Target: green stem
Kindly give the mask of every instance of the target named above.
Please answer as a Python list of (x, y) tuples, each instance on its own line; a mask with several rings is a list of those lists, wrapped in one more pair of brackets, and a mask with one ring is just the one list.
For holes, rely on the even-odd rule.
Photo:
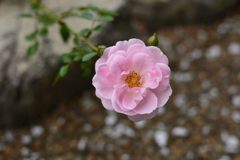
[(92, 44), (88, 38), (85, 38), (86, 41), (89, 46), (95, 51), (97, 51), (97, 47), (96, 47)]

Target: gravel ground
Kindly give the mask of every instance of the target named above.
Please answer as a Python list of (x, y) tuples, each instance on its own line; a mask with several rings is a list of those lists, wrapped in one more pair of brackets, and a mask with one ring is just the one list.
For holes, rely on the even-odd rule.
[(172, 71), (171, 82), (173, 93), (168, 103), (160, 109), (158, 115), (152, 119), (135, 123), (131, 121), (124, 115), (106, 111), (101, 105), (100, 101), (96, 98), (93, 91), (85, 92), (82, 97), (74, 100), (70, 103), (61, 106), (52, 113), (30, 126), (22, 129), (10, 130), (0, 130), (0, 160), (7, 160), (109, 160), (153, 160), (157, 159), (166, 160), (240, 160), (240, 146), (239, 142), (240, 134), (240, 71), (240, 10), (208, 25), (175, 26), (161, 29), (158, 33), (160, 43), (160, 47), (169, 58)]

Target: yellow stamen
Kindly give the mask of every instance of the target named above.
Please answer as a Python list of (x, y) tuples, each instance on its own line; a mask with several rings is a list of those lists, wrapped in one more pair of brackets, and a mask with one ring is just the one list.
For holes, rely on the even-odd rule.
[(134, 71), (131, 72), (131, 73), (126, 76), (125, 81), (128, 85), (130, 87), (128, 88), (140, 87), (141, 83), (140, 85), (140, 80), (141, 78), (139, 74), (138, 74)]

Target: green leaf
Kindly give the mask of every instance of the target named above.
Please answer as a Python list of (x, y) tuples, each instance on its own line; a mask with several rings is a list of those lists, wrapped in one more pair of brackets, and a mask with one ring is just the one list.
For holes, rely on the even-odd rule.
[(83, 72), (82, 76), (84, 77), (88, 77), (93, 76), (93, 74), (90, 68), (88, 68)]
[(102, 15), (116, 16), (118, 16), (118, 14), (116, 12), (110, 11), (106, 9), (102, 9), (99, 14)]
[(74, 50), (78, 50), (82, 51), (91, 52), (92, 50), (92, 48), (88, 46), (82, 46), (74, 48)]
[(98, 21), (113, 21), (115, 19), (111, 16), (107, 15), (102, 15), (104, 16), (100, 16), (97, 20)]
[(98, 54), (95, 52), (91, 52), (86, 54), (85, 54), (82, 59), (83, 63), (85, 61), (91, 60), (90, 59), (96, 55)]
[(36, 29), (33, 33), (31, 33), (25, 37), (26, 40), (31, 41), (35, 40), (38, 32)]
[(27, 18), (32, 18), (34, 16), (30, 14), (21, 14), (20, 17)]
[(48, 14), (44, 14), (42, 15), (38, 15), (38, 20), (39, 22), (45, 24), (43, 25), (48, 26), (54, 24), (56, 22), (57, 18), (55, 15)]
[(61, 77), (60, 74), (60, 70), (59, 70), (55, 77), (54, 81), (52, 85), (53, 86), (55, 86)]
[(66, 43), (68, 40), (70, 36), (70, 35), (69, 31), (65, 25), (63, 25), (62, 27), (61, 25), (60, 32), (61, 36), (64, 42)]
[(76, 55), (78, 56), (74, 57), (74, 61), (80, 61), (82, 58), (83, 57), (82, 54), (80, 55)]
[(90, 7), (86, 7), (94, 12), (98, 12), (99, 10), (100, 9), (94, 6), (88, 6)]
[(82, 62), (81, 65), (81, 69), (85, 69), (88, 68), (89, 64), (89, 62), (87, 60), (86, 62)]
[(41, 37), (42, 36), (46, 36), (48, 33), (48, 29), (47, 28), (43, 28), (40, 32)]
[(77, 45), (79, 44), (79, 40), (75, 37), (73, 40), (74, 44)]
[(82, 36), (86, 34), (91, 30), (87, 28), (86, 28), (82, 30), (77, 34), (80, 36)]
[(102, 27), (103, 26), (99, 25), (97, 26), (92, 30), (96, 31), (100, 30)]
[(82, 11), (88, 10), (88, 7), (79, 7), (78, 9)]
[(59, 73), (60, 77), (64, 77), (66, 74), (68, 70), (69, 66), (68, 64), (63, 66), (60, 68), (60, 69)]
[(38, 44), (39, 46), (38, 41), (36, 41), (33, 45), (28, 48), (27, 55), (28, 57), (36, 53), (38, 49)]
[(93, 20), (93, 15), (91, 13), (87, 12), (84, 13), (82, 13), (82, 14), (78, 16), (81, 18), (89, 20)]
[(60, 57), (61, 59), (64, 63), (68, 63), (72, 61), (72, 58), (70, 54), (62, 54)]

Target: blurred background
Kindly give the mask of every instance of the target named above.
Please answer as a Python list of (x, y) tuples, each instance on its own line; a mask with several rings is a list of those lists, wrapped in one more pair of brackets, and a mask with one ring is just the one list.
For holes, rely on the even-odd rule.
[[(107, 46), (114, 45), (117, 41), (138, 38), (145, 42), (155, 31), (159, 39), (159, 46), (169, 59), (171, 71), (171, 83), (173, 94), (166, 105), (160, 109), (157, 116), (152, 119), (135, 123), (131, 121), (125, 115), (106, 111), (96, 97), (91, 78), (82, 77), (79, 63), (72, 65), (67, 74), (55, 87), (51, 86), (55, 76), (61, 64), (59, 55), (70, 50), (73, 45), (63, 43), (59, 34), (59, 27), (55, 25), (49, 28), (49, 35), (41, 40), (39, 53), (29, 58), (26, 57), (26, 50), (30, 43), (23, 37), (33, 31), (35, 26), (35, 20), (20, 18), (20, 14), (30, 12), (30, 4), (25, 0), (0, 0), (0, 160), (116, 160), (240, 160), (240, 154), (240, 53), (240, 4), (238, 0), (124, 0), (41, 0), (47, 7), (54, 10), (66, 10), (73, 6), (80, 6), (93, 5), (118, 12), (119, 16), (112, 22), (105, 23), (103, 29), (93, 35), (92, 40), (96, 45), (102, 44)], [(78, 31), (92, 24), (84, 20), (68, 19), (67, 23)]]

